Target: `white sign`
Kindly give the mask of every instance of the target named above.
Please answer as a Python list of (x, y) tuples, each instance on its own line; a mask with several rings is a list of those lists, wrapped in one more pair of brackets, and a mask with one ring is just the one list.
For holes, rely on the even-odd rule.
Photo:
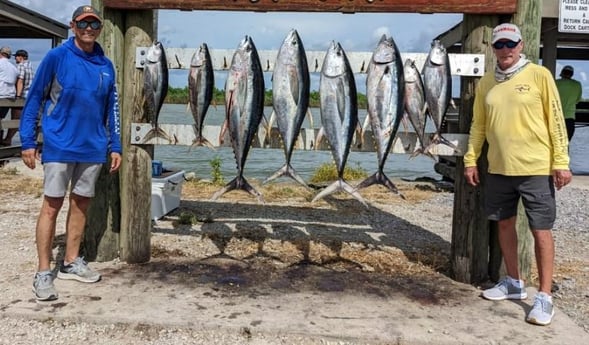
[(560, 0), (559, 19), (559, 25), (558, 32), (581, 33), (589, 34), (589, 0)]

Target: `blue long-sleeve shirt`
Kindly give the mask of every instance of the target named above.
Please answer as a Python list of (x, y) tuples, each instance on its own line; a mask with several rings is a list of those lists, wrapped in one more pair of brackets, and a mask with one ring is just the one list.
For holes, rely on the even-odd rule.
[(20, 130), (22, 150), (37, 148), (37, 133), (39, 117), (41, 121), (43, 147), (42, 162), (54, 162), (105, 163), (108, 152), (121, 153), (120, 130), (120, 116), (114, 67), (99, 45), (95, 42), (93, 53), (87, 53), (77, 47), (73, 37), (61, 45), (49, 51), (39, 66), (33, 80), (21, 115)]

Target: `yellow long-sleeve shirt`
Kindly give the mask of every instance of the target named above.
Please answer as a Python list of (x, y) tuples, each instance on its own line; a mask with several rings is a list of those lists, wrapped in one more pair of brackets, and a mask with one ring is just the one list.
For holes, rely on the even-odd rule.
[(485, 140), (489, 143), (488, 160), (490, 173), (512, 176), (541, 175), (551, 175), (554, 169), (569, 169), (568, 142), (564, 120), (558, 93), (554, 80), (547, 68), (531, 63), (509, 80), (499, 83), (495, 80), (494, 72), (487, 73), (480, 81), (477, 87), (474, 104), (473, 117), (468, 144), (468, 150), (464, 157), (465, 167), (475, 166)]

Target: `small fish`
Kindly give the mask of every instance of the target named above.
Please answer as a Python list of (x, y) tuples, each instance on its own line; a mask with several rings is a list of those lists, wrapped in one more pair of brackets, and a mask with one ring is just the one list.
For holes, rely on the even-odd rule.
[(367, 207), (366, 203), (359, 193), (343, 179), (343, 175), (347, 159), (353, 139), (354, 132), (358, 124), (357, 94), (354, 76), (346, 55), (340, 44), (332, 41), (323, 62), (320, 78), (320, 105), (321, 119), (325, 135), (331, 147), (331, 152), (335, 162), (339, 179), (327, 187), (313, 198), (313, 202), (337, 191), (342, 190), (347, 192)]
[(263, 182), (266, 183), (281, 176), (288, 176), (306, 187), (306, 183), (296, 172), (290, 163), (295, 144), (301, 130), (302, 125), (308, 110), (310, 87), (310, 80), (305, 50), (297, 31), (293, 29), (288, 33), (279, 50), (272, 79), (273, 93), (273, 107), (279, 131), (283, 141), (286, 164)]
[(434, 40), (425, 62), (423, 70), (423, 78), (425, 97), (429, 114), (433, 121), (436, 128), (436, 132), (430, 140), (430, 145), (423, 150), (428, 152), (431, 147), (440, 143), (444, 144), (452, 148), (457, 152), (460, 150), (452, 143), (443, 137), (441, 132), (447, 110), (451, 102), (452, 82), (450, 65), (448, 55), (446, 50), (438, 40)]
[(144, 84), (145, 110), (149, 121), (153, 127), (145, 136), (143, 140), (144, 143), (148, 142), (153, 138), (157, 137), (166, 139), (169, 143), (173, 142), (172, 138), (164, 131), (158, 127), (158, 119), (163, 103), (168, 91), (168, 67), (165, 52), (161, 42), (155, 41), (148, 49), (146, 55), (146, 62), (144, 70)]
[(190, 101), (190, 107), (195, 123), (195, 131), (196, 137), (191, 146), (201, 146), (205, 145), (212, 148), (213, 146), (203, 135), (204, 120), (213, 96), (214, 80), (214, 74), (211, 57), (206, 43), (203, 43), (193, 55), (191, 60), (188, 78), (189, 97)]
[(423, 82), (414, 60), (408, 59), (404, 63), (405, 89), (405, 112), (417, 136), (420, 146), (411, 154), (410, 159), (420, 154), (424, 154), (434, 159), (435, 159), (429, 152), (425, 151), (425, 145), (426, 111), (427, 109), (425, 99)]
[(375, 142), (378, 161), (378, 170), (358, 185), (356, 189), (364, 188), (378, 183), (404, 198), (393, 183), (384, 173), (385, 162), (399, 127), (404, 111), (404, 98), (405, 94), (403, 65), (399, 51), (392, 37), (387, 37), (383, 35), (374, 51), (367, 70), (366, 89), (366, 94), (368, 106), (368, 115)]
[(248, 153), (253, 139), (257, 134), (258, 128), (263, 116), (263, 111), (265, 90), (263, 72), (257, 51), (252, 38), (246, 35), (239, 45), (233, 56), (225, 86), (225, 97), (226, 119), (222, 127), (220, 138), (224, 136), (226, 130), (229, 129), (229, 135), (237, 165), (237, 176), (224, 187), (213, 195), (212, 199), (215, 200), (225, 193), (232, 190), (241, 189), (257, 197), (258, 201), (264, 202), (261, 194), (247, 182), (243, 176), (243, 172)]

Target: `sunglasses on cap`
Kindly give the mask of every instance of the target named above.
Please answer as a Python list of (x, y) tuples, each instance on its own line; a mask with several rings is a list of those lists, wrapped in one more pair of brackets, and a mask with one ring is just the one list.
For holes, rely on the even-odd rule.
[(79, 21), (75, 22), (77, 28), (80, 29), (86, 29), (89, 25), (91, 29), (95, 30), (100, 29), (102, 25), (100, 21), (94, 20), (96, 21)]
[(505, 47), (512, 49), (516, 47), (520, 42), (521, 41), (518, 41), (516, 42), (508, 40), (510, 41), (498, 41), (493, 44), (493, 47), (498, 50), (502, 49)]

